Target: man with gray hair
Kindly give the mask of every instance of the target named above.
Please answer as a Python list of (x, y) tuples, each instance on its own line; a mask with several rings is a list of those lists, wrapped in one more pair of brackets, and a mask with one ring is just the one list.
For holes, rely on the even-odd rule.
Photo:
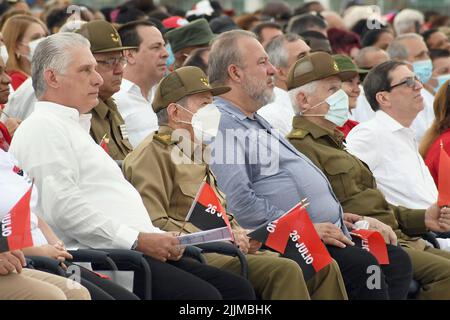
[[(367, 268), (371, 265), (377, 265), (376, 260), (369, 254), (359, 254), (354, 260), (351, 255), (343, 255), (344, 247), (353, 248), (354, 243), (350, 240), (343, 218), (343, 211), (326, 177), (309, 159), (299, 152), (266, 121), (255, 112), (272, 99), (274, 86), (273, 77), (276, 71), (263, 47), (252, 33), (240, 30), (223, 33), (216, 38), (212, 45), (209, 60), (209, 78), (213, 86), (226, 85), (232, 89), (214, 100), (221, 113), (219, 131), (225, 139), (214, 141), (211, 167), (217, 178), (219, 188), (226, 194), (229, 211), (233, 213), (243, 227), (252, 229), (279, 218), (306, 197), (310, 203), (308, 211), (317, 232), (324, 243), (335, 248), (329, 251), (340, 267), (346, 288), (350, 299), (385, 299), (387, 295), (386, 287), (382, 285), (380, 290), (368, 290), (366, 283)], [(263, 162), (267, 156), (276, 164)]]
[(419, 143), (426, 131), (431, 125), (434, 119), (433, 105), (434, 97), (432, 88), (426, 89), (427, 84), (431, 79), (433, 68), (432, 62), (429, 56), (429, 52), (422, 36), (414, 33), (408, 33), (397, 36), (387, 49), (387, 51), (391, 59), (399, 61), (406, 62), (424, 86), (421, 90), (421, 94), (424, 100), (424, 108), (416, 117), (411, 126), (415, 133), (416, 139)]
[(296, 60), (302, 57), (310, 51), (310, 47), (296, 34), (288, 34), (278, 36), (271, 40), (267, 45), (265, 49), (273, 66), (278, 70), (275, 76), (275, 85), (274, 92), (275, 98), (273, 102), (266, 105), (257, 112), (272, 125), (272, 127), (279, 130), (283, 136), (287, 135), (292, 129), (292, 120), (294, 113), (287, 91), (287, 77), (290, 67), (294, 64)]
[(404, 9), (397, 14), (394, 19), (394, 29), (397, 35), (408, 33), (421, 33), (421, 28), (424, 23), (424, 15), (419, 11), (412, 9), (406, 8), (408, 9)]
[[(360, 50), (355, 57), (355, 63), (359, 68), (363, 69), (370, 70), (380, 64), (389, 60), (389, 56), (386, 51), (374, 46), (368, 46), (370, 47), (365, 47)], [(362, 84), (360, 86), (361, 94), (358, 96), (356, 108), (352, 110), (350, 115), (350, 119), (361, 123), (369, 120), (373, 118), (375, 114), (366, 98)], [(361, 76), (361, 82), (364, 80)], [(364, 74), (365, 77), (368, 74)]]
[[(35, 110), (22, 124), (16, 132), (10, 151), (17, 158), (19, 165), (33, 177), (41, 196), (36, 213), (46, 220), (62, 241), (70, 248), (92, 248), (131, 249), (143, 252), (152, 272), (152, 295), (154, 299), (211, 299), (232, 298), (243, 293), (250, 300), (254, 295), (250, 284), (243, 279), (184, 257), (177, 237), (154, 226), (138, 192), (126, 181), (117, 165), (89, 135), (89, 113), (99, 102), (99, 91), (104, 81), (96, 70), (97, 63), (90, 49), (89, 41), (81, 35), (73, 33), (59, 33), (46, 38), (38, 46), (32, 61), (32, 73), (33, 85), (38, 101), (35, 106)], [(144, 279), (135, 279), (137, 283), (143, 283)], [(135, 272), (135, 278), (141, 276)]]

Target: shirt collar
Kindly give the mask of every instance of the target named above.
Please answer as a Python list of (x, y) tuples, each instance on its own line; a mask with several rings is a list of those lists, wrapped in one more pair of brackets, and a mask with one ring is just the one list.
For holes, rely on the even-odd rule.
[(85, 114), (80, 114), (77, 109), (69, 107), (64, 106), (59, 104), (47, 101), (37, 101), (35, 104), (35, 110), (45, 110), (49, 111), (53, 114), (59, 116), (57, 117), (66, 118), (72, 120), (80, 124), (80, 125), (85, 131), (89, 132), (91, 122), (92, 114), (89, 113)]
[(392, 132), (398, 131), (405, 128), (405, 127), (389, 115), (383, 111), (382, 110), (378, 110), (375, 115), (376, 119), (381, 123), (382, 123), (384, 127), (388, 130)]
[(78, 122), (80, 118), (80, 114), (78, 110), (74, 108), (69, 107), (59, 104), (53, 102), (45, 101), (37, 101), (35, 104), (35, 110), (44, 110), (51, 111), (52, 113), (64, 118), (68, 118), (70, 119)]
[[(141, 90), (140, 87), (131, 81), (124, 78), (122, 78), (121, 90), (123, 90), (127, 92), (132, 92), (141, 96), (142, 96)], [(147, 100), (151, 102), (153, 95), (153, 93), (156, 88), (156, 86), (153, 86), (147, 94), (147, 97), (143, 97)]]
[(98, 115), (104, 120), (110, 111), (114, 111), (118, 108), (117, 107), (115, 104), (114, 99), (110, 97), (105, 101), (101, 99), (99, 99), (99, 104), (94, 108)]
[(332, 132), (310, 121), (304, 117), (299, 115), (295, 115), (293, 119), (293, 129), (301, 129), (310, 133), (315, 140), (316, 140), (322, 137), (328, 136), (337, 142), (342, 142), (344, 139), (344, 135), (336, 128), (334, 132)]
[(228, 100), (224, 99), (220, 97), (215, 97), (214, 99), (214, 103), (225, 111), (233, 115), (242, 121), (243, 120), (247, 118), (248, 118), (237, 106)]

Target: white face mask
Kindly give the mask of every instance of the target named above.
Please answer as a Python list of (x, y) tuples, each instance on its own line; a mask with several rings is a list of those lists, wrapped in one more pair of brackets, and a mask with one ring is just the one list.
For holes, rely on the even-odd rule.
[(5, 65), (7, 61), (9, 56), (8, 53), (7, 49), (5, 45), (2, 45), (0, 48), (0, 54), (3, 61)]
[(31, 62), (35, 51), (39, 43), (45, 39), (45, 37), (43, 37), (29, 42), (28, 47), (29, 45), (29, 54), (27, 55), (27, 59)]
[(324, 116), (324, 118), (340, 127), (344, 125), (348, 119), (349, 115), (349, 99), (347, 95), (344, 90), (340, 89), (323, 101), (310, 108), (309, 110), (313, 109), (322, 104), (326, 102), (329, 106), (329, 111), (325, 114), (308, 114), (305, 116)]
[(189, 124), (193, 127), (195, 140), (199, 142), (208, 143), (217, 136), (219, 126), (221, 117), (221, 113), (214, 104), (208, 104), (198, 110), (195, 114), (180, 105), (177, 105), (184, 110), (193, 115), (191, 121), (192, 122), (182, 121), (178, 122)]

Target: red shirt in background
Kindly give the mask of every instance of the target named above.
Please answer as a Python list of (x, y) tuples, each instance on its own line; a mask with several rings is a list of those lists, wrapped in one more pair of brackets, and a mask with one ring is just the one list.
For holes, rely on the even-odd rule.
[(11, 84), (14, 90), (18, 90), (17, 89), (28, 77), (29, 76), (20, 71), (13, 71), (11, 72), (7, 72), (7, 73), (11, 78)]
[(342, 127), (338, 127), (337, 129), (341, 131), (344, 135), (346, 138), (348, 134), (355, 126), (356, 126), (360, 123), (356, 121), (354, 121), (349, 119)]
[(1, 122), (0, 123), (0, 149), (5, 150), (3, 151), (8, 151), (10, 143), (11, 143), (11, 137), (5, 125)]
[(438, 184), (439, 164), (439, 160), (441, 147), (440, 145), (442, 140), (444, 150), (450, 155), (450, 129), (445, 130), (432, 144), (428, 150), (425, 159), (425, 163), (428, 167), (433, 178), (437, 186)]

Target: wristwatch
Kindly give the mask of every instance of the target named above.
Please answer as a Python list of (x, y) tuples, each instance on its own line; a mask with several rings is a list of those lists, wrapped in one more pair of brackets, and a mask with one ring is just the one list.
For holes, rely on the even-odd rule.
[(136, 249), (138, 245), (138, 239), (136, 239), (133, 244), (131, 248), (131, 250), (136, 250)]

